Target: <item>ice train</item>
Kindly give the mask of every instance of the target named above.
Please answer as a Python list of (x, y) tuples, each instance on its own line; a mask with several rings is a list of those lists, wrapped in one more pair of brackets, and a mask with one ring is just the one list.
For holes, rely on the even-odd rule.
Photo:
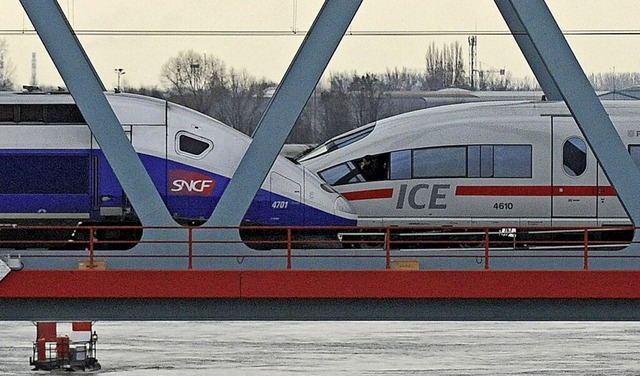
[[(535, 102), (492, 102), (452, 105), (406, 113), (369, 124), (329, 140), (298, 159), (301, 164), (317, 173), (350, 201), (358, 213), (360, 225), (403, 226), (483, 226), (499, 228), (568, 226), (599, 227), (630, 225), (629, 220), (615, 192), (564, 103), (539, 101)], [(640, 166), (640, 101), (603, 101), (604, 106), (634, 161)]]
[[(8, 93), (0, 95), (0, 226), (23, 225), (136, 224), (137, 217), (113, 172), (69, 93)], [(250, 138), (214, 119), (179, 105), (163, 100), (138, 95), (107, 93), (107, 98), (168, 209), (177, 222), (184, 224), (202, 223), (211, 215), (250, 142)], [(355, 225), (356, 216), (350, 204), (338, 193), (319, 179), (316, 174), (282, 157), (278, 158), (243, 220), (243, 224), (272, 226), (297, 225)]]

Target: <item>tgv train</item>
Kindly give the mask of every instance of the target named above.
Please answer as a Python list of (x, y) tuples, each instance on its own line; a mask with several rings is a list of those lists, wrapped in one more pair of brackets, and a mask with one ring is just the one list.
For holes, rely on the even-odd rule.
[[(298, 159), (301, 164), (317, 173), (353, 204), (359, 216), (359, 225), (483, 226), (515, 231), (514, 227), (547, 226), (610, 226), (629, 225), (630, 221), (606, 176), (563, 102), (492, 102), (452, 105), (406, 113), (369, 124), (329, 140)], [(605, 101), (604, 106), (634, 161), (640, 166), (640, 101)], [(545, 234), (557, 234), (561, 231), (546, 231)]]
[[(0, 223), (3, 227), (18, 224), (36, 225), (117, 224), (137, 223), (136, 214), (70, 94), (36, 93), (8, 93), (0, 95)], [(171, 214), (180, 223), (203, 223), (211, 214), (250, 143), (250, 138), (214, 119), (192, 110), (163, 100), (136, 95), (107, 93), (107, 98)], [(319, 179), (315, 174), (283, 157), (279, 156), (244, 218), (243, 224), (272, 226), (297, 225), (354, 225), (357, 218), (350, 204), (338, 193)]]

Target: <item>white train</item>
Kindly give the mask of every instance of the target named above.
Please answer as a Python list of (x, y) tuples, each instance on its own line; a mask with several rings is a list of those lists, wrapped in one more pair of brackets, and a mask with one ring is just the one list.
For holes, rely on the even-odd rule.
[[(137, 224), (137, 218), (119, 183), (70, 95), (45, 93), (5, 93), (0, 96), (0, 226), (26, 225)], [(131, 142), (170, 212), (178, 223), (202, 223), (210, 216), (250, 143), (249, 137), (218, 121), (195, 111), (166, 101), (137, 95), (110, 93), (107, 97)], [(299, 225), (354, 225), (357, 220), (352, 207), (344, 198), (319, 179), (317, 175), (283, 157), (278, 158), (244, 218), (244, 224), (270, 226)], [(100, 236), (106, 240), (115, 232), (106, 232)]]
[[(352, 203), (359, 216), (359, 225), (382, 226), (476, 226), (506, 229), (521, 227), (580, 226), (584, 227), (630, 225), (629, 220), (616, 194), (563, 102), (487, 102), (454, 105), (416, 111), (377, 121), (331, 139), (298, 159), (301, 164), (317, 173)], [(640, 101), (605, 101), (604, 105), (634, 161), (640, 166)]]

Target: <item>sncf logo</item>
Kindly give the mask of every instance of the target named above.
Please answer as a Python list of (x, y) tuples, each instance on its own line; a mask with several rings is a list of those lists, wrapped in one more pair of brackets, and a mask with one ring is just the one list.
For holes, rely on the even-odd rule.
[(169, 170), (169, 194), (174, 195), (198, 195), (207, 196), (212, 195), (215, 184), (215, 180), (208, 176), (200, 173), (182, 170)]

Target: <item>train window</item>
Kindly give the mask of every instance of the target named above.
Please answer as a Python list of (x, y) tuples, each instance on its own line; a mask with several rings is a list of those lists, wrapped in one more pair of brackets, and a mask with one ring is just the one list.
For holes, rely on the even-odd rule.
[(481, 160), (480, 165), (480, 177), (494, 177), (494, 145), (482, 145), (480, 148), (480, 156)]
[(404, 150), (390, 153), (390, 179), (411, 179), (411, 150)]
[(629, 145), (629, 152), (633, 160), (638, 168), (640, 168), (640, 145)]
[(372, 132), (374, 127), (369, 127), (367, 128), (352, 134), (333, 140), (333, 147), (329, 147), (329, 151), (341, 148), (353, 143), (362, 139)]
[(494, 177), (494, 145), (473, 145), (468, 147), (467, 152), (467, 177)]
[(15, 122), (14, 113), (14, 106), (12, 105), (3, 105), (1, 106), (0, 107), (0, 122)]
[(0, 179), (0, 194), (88, 194), (89, 188), (89, 166), (90, 160), (88, 156), (74, 155), (41, 155), (0, 155), (0, 176), (6, 177), (11, 176), (20, 177), (16, 179)]
[(333, 185), (341, 185), (351, 183), (356, 183), (365, 181), (359, 170), (353, 162), (347, 162), (329, 168), (319, 172), (318, 175), (324, 179), (328, 184)]
[(529, 145), (494, 145), (493, 150), (494, 177), (499, 178), (530, 178), (532, 175), (532, 147)]
[(324, 143), (313, 149), (306, 154), (303, 155), (298, 158), (299, 161), (305, 161), (344, 147), (362, 139), (371, 133), (376, 125), (372, 125), (354, 133), (349, 134), (344, 136), (340, 136)]
[(456, 147), (443, 147), (422, 149), (414, 150), (412, 160), (413, 164), (412, 169), (412, 174), (414, 178), (429, 177), (466, 177), (467, 150), (467, 146), (458, 146)]
[(185, 155), (194, 158), (202, 158), (209, 151), (214, 147), (211, 141), (201, 137), (184, 132), (179, 132), (176, 137), (177, 139), (177, 149), (178, 154)]
[(571, 137), (563, 144), (563, 171), (570, 176), (580, 176), (586, 171), (587, 163), (587, 147), (585, 141), (578, 137)]
[(480, 177), (481, 167), (480, 150), (480, 146), (469, 146), (467, 152), (467, 177)]
[(20, 105), (20, 122), (44, 122), (44, 105)]
[(389, 173), (389, 152), (377, 155), (370, 155), (331, 167), (319, 172), (319, 176), (325, 180), (329, 185), (339, 185), (363, 182), (384, 180), (388, 179)]
[(80, 124), (87, 124), (83, 117), (80, 111), (76, 105), (68, 104), (61, 104), (59, 105), (46, 105), (44, 108), (44, 119), (46, 123), (57, 123)]
[(373, 155), (368, 155), (362, 158), (351, 161), (356, 165), (365, 181), (379, 181), (388, 179), (389, 153), (383, 153), (385, 154)]

